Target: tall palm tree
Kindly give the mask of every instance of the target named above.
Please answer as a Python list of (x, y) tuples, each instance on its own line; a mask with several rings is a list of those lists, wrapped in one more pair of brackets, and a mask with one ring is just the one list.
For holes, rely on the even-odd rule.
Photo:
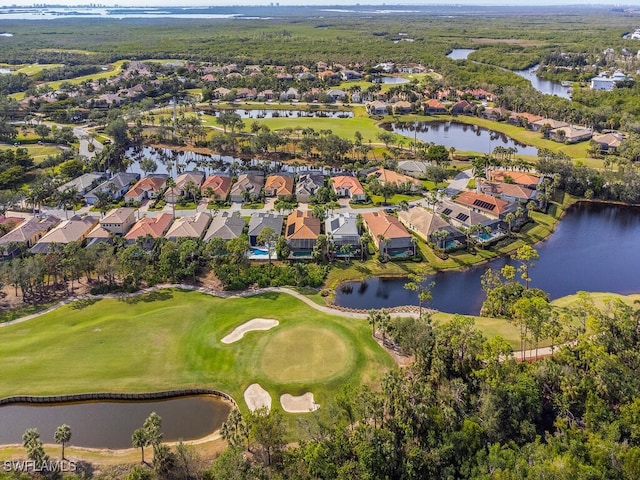
[(69, 442), (71, 438), (71, 429), (69, 425), (64, 424), (56, 428), (54, 435), (54, 441), (58, 444), (62, 444), (62, 459), (65, 460), (65, 444)]

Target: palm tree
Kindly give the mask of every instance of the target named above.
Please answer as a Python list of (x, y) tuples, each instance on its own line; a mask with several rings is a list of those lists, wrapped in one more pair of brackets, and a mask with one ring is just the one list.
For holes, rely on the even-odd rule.
[(144, 457), (144, 448), (150, 445), (149, 440), (144, 428), (139, 428), (134, 431), (132, 438), (132, 446), (135, 448), (141, 448), (141, 463), (144, 464), (146, 463)]
[(65, 444), (69, 442), (71, 438), (71, 429), (69, 425), (64, 424), (56, 428), (54, 435), (54, 441), (58, 444), (62, 444), (62, 459), (65, 460)]

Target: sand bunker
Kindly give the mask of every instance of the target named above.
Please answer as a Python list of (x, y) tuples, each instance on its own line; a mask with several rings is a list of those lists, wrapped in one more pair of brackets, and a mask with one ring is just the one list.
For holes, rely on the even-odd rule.
[(279, 398), (283, 409), (287, 412), (292, 413), (305, 413), (312, 412), (320, 408), (320, 405), (314, 402), (314, 395), (310, 391), (300, 396), (293, 396), (289, 394), (284, 394)]
[(270, 394), (259, 385), (256, 383), (251, 385), (245, 390), (244, 395), (244, 399), (250, 411), (254, 411), (259, 409), (265, 407), (270, 411), (272, 400)]
[(236, 328), (229, 334), (220, 341), (225, 344), (230, 344), (239, 340), (244, 336), (244, 334), (251, 331), (266, 330), (273, 328), (279, 324), (278, 320), (258, 318), (254, 318)]

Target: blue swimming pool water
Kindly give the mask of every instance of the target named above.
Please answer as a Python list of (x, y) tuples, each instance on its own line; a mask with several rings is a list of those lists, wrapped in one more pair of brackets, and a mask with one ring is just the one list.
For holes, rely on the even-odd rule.
[(267, 257), (268, 255), (268, 251), (257, 247), (250, 247), (251, 254), (257, 256), (263, 256)]

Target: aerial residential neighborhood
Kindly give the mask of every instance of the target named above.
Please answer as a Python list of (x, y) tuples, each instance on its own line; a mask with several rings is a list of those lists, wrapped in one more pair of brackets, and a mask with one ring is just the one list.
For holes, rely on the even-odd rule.
[(467, 479), (471, 480), (562, 479), (636, 480), (639, 476), (638, 406), (640, 369), (638, 332), (640, 204), (640, 51), (637, 7), (604, 0), (599, 4), (483, 5), (467, 0), (454, 4), (339, 1), (334, 5), (272, 3), (227, 5), (0, 5), (0, 451), (0, 480), (49, 479), (84, 480)]

